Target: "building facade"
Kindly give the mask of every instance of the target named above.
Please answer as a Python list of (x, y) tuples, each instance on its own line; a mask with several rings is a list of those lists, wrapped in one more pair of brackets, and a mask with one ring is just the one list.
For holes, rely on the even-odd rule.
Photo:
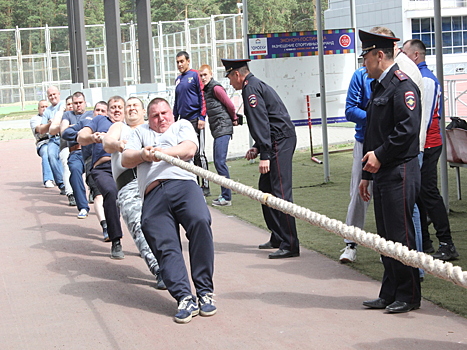
[[(401, 40), (401, 44), (406, 40), (413, 38), (422, 40), (427, 47), (427, 64), (435, 71), (435, 42), (434, 19), (434, 0), (354, 0), (356, 15), (356, 29), (368, 30), (375, 26), (384, 26), (390, 28)], [(467, 0), (441, 0), (442, 29), (444, 74), (447, 76), (467, 73)], [(351, 27), (350, 4), (352, 0), (329, 0), (329, 8), (324, 14), (326, 29), (333, 29)]]

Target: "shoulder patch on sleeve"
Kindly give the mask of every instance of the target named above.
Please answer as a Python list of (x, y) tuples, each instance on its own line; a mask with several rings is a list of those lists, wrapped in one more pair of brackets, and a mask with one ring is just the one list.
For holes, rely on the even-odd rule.
[(412, 111), (414, 110), (416, 106), (415, 93), (412, 91), (407, 91), (405, 94), (405, 103), (408, 109), (412, 110)]
[(257, 98), (255, 94), (251, 94), (248, 98), (249, 103), (250, 107), (255, 108), (257, 105)]
[(396, 70), (394, 73), (399, 80), (402, 81), (407, 80), (408, 78), (406, 74), (400, 70)]

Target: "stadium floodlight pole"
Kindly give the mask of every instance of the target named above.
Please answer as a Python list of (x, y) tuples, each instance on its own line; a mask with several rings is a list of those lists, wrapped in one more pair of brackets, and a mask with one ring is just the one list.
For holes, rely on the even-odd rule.
[[(444, 85), (443, 62), (443, 49), (441, 25), (441, 7), (440, 0), (434, 0), (434, 18), (436, 61), (436, 66), (437, 78), (443, 88)], [(442, 147), (442, 151), (440, 156), (440, 160), (441, 194), (446, 207), (447, 212), (449, 213), (449, 197), (448, 186), (447, 161), (446, 146)], [(446, 145), (445, 116), (445, 109), (443, 105), (442, 111), (440, 127), (443, 145)], [(440, 101), (444, 102), (444, 92), (442, 88)], [(449, 101), (452, 105), (456, 101)]]
[[(353, 40), (356, 40), (357, 32), (357, 22), (356, 9), (355, 0), (350, 0), (350, 10), (351, 24), (351, 28), (355, 29), (354, 30), (355, 35), (355, 39)], [(355, 44), (355, 69), (359, 68), (358, 67), (358, 60), (357, 47)]]
[(318, 54), (319, 60), (319, 68), (320, 90), (321, 115), (322, 123), (322, 133), (323, 155), (324, 181), (325, 183), (330, 181), (329, 153), (328, 145), (327, 124), (326, 99), (325, 77), (324, 70), (324, 51), (323, 36), (322, 13), (322, 9), (321, 0), (317, 0), (317, 16), (315, 16), (317, 23)]
[(247, 0), (242, 0), (242, 4), (243, 22), (244, 44), (244, 58), (249, 58), (249, 53), (248, 46), (249, 48), (248, 41), (248, 32), (249, 34), (248, 25), (248, 11)]

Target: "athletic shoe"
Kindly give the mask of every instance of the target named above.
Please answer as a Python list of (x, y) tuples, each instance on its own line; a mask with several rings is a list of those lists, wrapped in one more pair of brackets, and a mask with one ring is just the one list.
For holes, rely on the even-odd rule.
[(208, 188), (204, 187), (202, 187), (203, 193), (204, 196), (207, 197), (211, 195), (210, 192), (209, 186)]
[(124, 255), (121, 244), (120, 239), (116, 239), (118, 240), (112, 241), (111, 253), (110, 258), (119, 260), (124, 259)]
[(63, 184), (61, 188), (60, 186), (60, 195), (66, 195), (66, 192), (65, 187)]
[(212, 201), (212, 205), (215, 206), (231, 206), (231, 201), (225, 199), (222, 197), (220, 197)]
[(103, 241), (106, 242), (110, 242), (110, 239), (107, 231), (107, 227), (103, 228)]
[(216, 314), (217, 310), (216, 306), (214, 304), (215, 300), (212, 297), (215, 295), (212, 293), (207, 293), (203, 296), (199, 297), (199, 310), (200, 308), (199, 314), (202, 316), (211, 316), (215, 314)]
[(54, 184), (52, 180), (48, 180), (44, 183), (44, 187), (47, 188), (53, 188), (54, 186)]
[(351, 263), (355, 261), (356, 259), (357, 252), (356, 247), (352, 247), (351, 245), (346, 245), (346, 247), (340, 251), (343, 252), (338, 260), (342, 263)]
[(455, 248), (454, 244), (448, 244), (440, 242), (440, 246), (437, 252), (431, 256), (434, 258), (446, 261), (452, 260), (458, 257), (459, 255)]
[(71, 194), (67, 196), (69, 201), (69, 206), (76, 206), (76, 202), (75, 198), (73, 194)]
[(174, 318), (175, 322), (180, 323), (187, 323), (191, 321), (192, 317), (197, 316), (199, 313), (199, 309), (195, 299), (194, 299), (192, 295), (191, 295), (184, 297), (179, 303), (178, 307), (178, 311)]
[(85, 209), (81, 209), (78, 214), (78, 216), (77, 214), (78, 219), (83, 219), (87, 218), (88, 214), (88, 211)]

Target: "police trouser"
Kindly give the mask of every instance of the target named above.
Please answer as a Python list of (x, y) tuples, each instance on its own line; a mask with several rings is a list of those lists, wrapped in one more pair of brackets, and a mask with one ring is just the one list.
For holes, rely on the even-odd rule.
[[(373, 194), (377, 232), (381, 237), (394, 242), (399, 242), (411, 249), (416, 250), (414, 225), (412, 218), (414, 207), (420, 188), (420, 168), (418, 158), (416, 157), (406, 163), (397, 166), (386, 168), (380, 168), (378, 172), (373, 175)], [(404, 264), (392, 258), (381, 256), (384, 267), (384, 273), (379, 297), (389, 302), (398, 301), (410, 303), (419, 303), (421, 298), (419, 270)]]
[(107, 161), (94, 167), (91, 171), (91, 173), (97, 186), (103, 197), (103, 206), (108, 229), (109, 239), (113, 241), (122, 237), (122, 230), (120, 220), (120, 213), (116, 203), (117, 199), (117, 193), (118, 193), (115, 181), (112, 175), (111, 162)]
[[(192, 119), (194, 120), (189, 120), (192, 124), (198, 137), (199, 147), (194, 157), (194, 165), (201, 167), (206, 170), (208, 170), (208, 163), (207, 158), (205, 154), (205, 129), (198, 129), (198, 118)], [(206, 179), (198, 177), (198, 182), (204, 189), (209, 189), (209, 183)]]
[[(290, 202), (293, 202), (292, 187), (292, 160), (297, 140), (295, 135), (290, 137), (284, 138), (271, 142), (273, 150), (270, 161), (270, 171), (265, 174), (261, 174), (259, 180), (259, 190)], [(296, 229), (295, 218), (280, 211), (262, 204), (263, 215), (267, 226), (271, 232), (271, 236), (270, 240), (273, 246), (278, 246), (282, 249), (297, 252), (299, 251), (299, 242)]]
[(157, 275), (159, 272), (159, 267), (156, 259), (153, 253), (149, 247), (143, 234), (141, 228), (141, 217), (142, 201), (139, 192), (137, 179), (134, 179), (119, 190), (118, 194), (117, 203), (124, 221), (130, 233), (141, 256), (145, 261), (152, 274)]
[(193, 180), (167, 180), (145, 195), (142, 211), (142, 230), (148, 243), (155, 255), (160, 265), (160, 272), (170, 294), (178, 301), (187, 296), (192, 295), (190, 283), (182, 252), (179, 228), (179, 224), (186, 230), (186, 236), (189, 241), (189, 251), (192, 280), (198, 296), (213, 292), (213, 285), (212, 278), (214, 266), (214, 252), (211, 228), (211, 217), (203, 196), (201, 188)]

